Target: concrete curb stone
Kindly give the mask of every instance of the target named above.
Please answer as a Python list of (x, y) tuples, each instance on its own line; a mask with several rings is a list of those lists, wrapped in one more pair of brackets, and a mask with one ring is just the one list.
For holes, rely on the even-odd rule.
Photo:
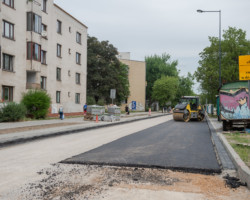
[(241, 181), (248, 184), (247, 185), (248, 189), (250, 189), (250, 170), (235, 151), (234, 150), (228, 142), (224, 135), (221, 133), (216, 133), (218, 134), (220, 139), (228, 152), (237, 169), (237, 174)]
[[(236, 168), (238, 177), (243, 183), (247, 183), (247, 186), (249, 190), (250, 188), (250, 170), (235, 151), (234, 150), (231, 145), (230, 145), (225, 137), (221, 132), (215, 131), (224, 147), (226, 150)], [(209, 120), (212, 126), (214, 126), (209, 117), (206, 118), (209, 119)], [(215, 127), (214, 128), (215, 130)]]

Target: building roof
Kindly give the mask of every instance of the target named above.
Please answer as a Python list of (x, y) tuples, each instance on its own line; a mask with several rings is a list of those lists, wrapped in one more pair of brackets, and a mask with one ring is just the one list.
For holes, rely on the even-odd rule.
[(63, 9), (56, 4), (54, 3), (55, 8), (56, 7), (69, 16), (79, 23), (86, 28), (89, 28), (87, 26), (77, 19)]
[(118, 58), (121, 62), (122, 60), (126, 61), (139, 62), (141, 62), (145, 63), (145, 61), (141, 61), (128, 59), (123, 59)]

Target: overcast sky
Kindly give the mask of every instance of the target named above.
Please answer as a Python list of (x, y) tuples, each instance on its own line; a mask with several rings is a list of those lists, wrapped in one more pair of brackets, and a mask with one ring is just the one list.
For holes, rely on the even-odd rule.
[[(144, 61), (145, 56), (150, 56), (155, 54), (159, 55), (166, 53), (171, 55), (172, 60), (179, 60), (178, 68), (183, 76), (189, 72), (194, 73), (198, 66), (199, 54), (205, 47), (209, 46), (208, 36), (213, 36), (218, 37), (219, 33), (219, 13), (197, 13), (196, 10), (199, 9), (208, 11), (213, 10), (217, 11), (221, 9), (222, 17), (222, 30), (226, 30), (229, 26), (233, 27), (240, 28), (247, 32), (247, 39), (250, 40), (250, 0), (155, 0), (55, 0), (54, 2), (82, 22), (88, 27), (88, 35), (96, 37), (101, 41), (107, 40), (117, 48), (121, 52), (131, 52), (131, 60), (137, 60)], [(194, 89), (197, 92), (198, 83)]]

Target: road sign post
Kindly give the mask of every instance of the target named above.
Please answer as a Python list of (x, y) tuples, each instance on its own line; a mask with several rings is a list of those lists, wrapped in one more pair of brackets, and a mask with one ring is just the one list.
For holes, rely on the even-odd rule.
[(113, 103), (113, 99), (117, 98), (116, 97), (116, 89), (111, 89), (110, 92), (110, 97), (112, 100), (112, 105)]

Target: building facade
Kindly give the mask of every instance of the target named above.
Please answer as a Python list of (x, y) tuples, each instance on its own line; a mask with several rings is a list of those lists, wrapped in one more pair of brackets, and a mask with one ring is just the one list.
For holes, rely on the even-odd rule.
[(124, 53), (119, 53), (118, 57), (120, 61), (121, 62), (125, 64), (129, 67), (129, 85), (130, 95), (125, 103), (121, 105), (123, 106), (120, 108), (124, 110), (124, 109), (126, 105), (128, 105), (130, 110), (139, 111), (145, 111), (146, 95), (146, 65), (144, 61), (140, 61), (130, 60), (130, 54), (131, 53), (128, 52)]
[(0, 20), (2, 24), (1, 28), (0, 47), (1, 54), (0, 58), (1, 62), (0, 69), (0, 87), (1, 101), (7, 102), (11, 101), (20, 102), (23, 93), (31, 89), (39, 89), (46, 90), (51, 97), (51, 113), (58, 113), (58, 107), (63, 106), (64, 112), (68, 113), (77, 112), (82, 112), (82, 107), (86, 101), (87, 56), (87, 27), (68, 13), (55, 4), (52, 0), (3, 0), (0, 4)]

